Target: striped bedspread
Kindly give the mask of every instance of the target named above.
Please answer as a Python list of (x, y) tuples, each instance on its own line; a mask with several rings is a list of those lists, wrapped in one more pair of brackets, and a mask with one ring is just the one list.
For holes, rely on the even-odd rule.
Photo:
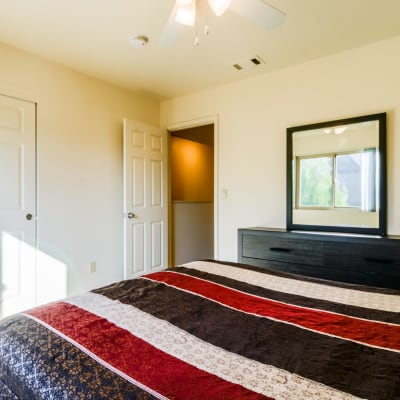
[(230, 263), (202, 262), (186, 264), (167, 271), (152, 273), (133, 280), (124, 281), (78, 296), (44, 306), (7, 318), (0, 322), (0, 398), (9, 399), (207, 399), (345, 400), (356, 399), (387, 400), (400, 399), (400, 292), (344, 285), (338, 286), (314, 279), (310, 280)]

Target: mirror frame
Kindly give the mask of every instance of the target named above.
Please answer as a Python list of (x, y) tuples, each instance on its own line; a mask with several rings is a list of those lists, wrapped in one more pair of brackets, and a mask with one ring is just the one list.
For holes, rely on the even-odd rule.
[[(287, 195), (286, 212), (287, 230), (297, 230), (308, 231), (345, 233), (362, 234), (385, 236), (387, 227), (387, 186), (386, 179), (387, 175), (386, 156), (386, 113), (379, 113), (350, 118), (329, 121), (287, 128), (287, 183), (286, 187)], [(364, 122), (368, 121), (379, 121), (379, 141), (378, 145), (379, 151), (379, 162), (380, 166), (379, 177), (379, 201), (380, 207), (378, 211), (379, 224), (377, 228), (373, 227), (328, 225), (299, 224), (293, 223), (293, 185), (292, 178), (296, 179), (292, 175), (293, 171), (292, 167), (293, 155), (293, 134), (297, 132), (327, 128)]]

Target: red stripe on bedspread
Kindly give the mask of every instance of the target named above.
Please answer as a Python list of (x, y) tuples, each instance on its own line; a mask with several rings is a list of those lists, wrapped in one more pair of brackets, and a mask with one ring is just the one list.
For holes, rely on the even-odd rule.
[(207, 298), (237, 310), (297, 325), (312, 330), (346, 339), (392, 350), (400, 350), (400, 326), (373, 321), (364, 320), (333, 313), (301, 307), (259, 297), (242, 292), (201, 279), (169, 271), (155, 273), (144, 276), (142, 278), (164, 283), (169, 285)]
[(231, 383), (184, 362), (158, 349), (105, 319), (73, 305), (63, 302), (59, 302), (32, 310), (27, 313), (44, 322), (85, 348), (111, 366), (151, 389), (171, 399), (199, 400), (206, 399), (249, 399), (272, 399), (246, 389), (239, 385)]

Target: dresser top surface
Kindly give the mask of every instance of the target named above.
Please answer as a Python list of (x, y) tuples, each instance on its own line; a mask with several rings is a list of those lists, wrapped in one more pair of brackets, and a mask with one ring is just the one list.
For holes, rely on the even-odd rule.
[(383, 242), (394, 240), (400, 240), (400, 235), (391, 235), (385, 236), (362, 234), (355, 234), (335, 232), (329, 232), (294, 230), (290, 231), (284, 228), (277, 228), (263, 227), (259, 226), (259, 227), (240, 228), (239, 231), (255, 231), (269, 233), (284, 234), (288, 234), (304, 238), (315, 239), (323, 239), (339, 241), (345, 240), (352, 241), (356, 241), (359, 239), (363, 240), (373, 239), (378, 242), (381, 238)]

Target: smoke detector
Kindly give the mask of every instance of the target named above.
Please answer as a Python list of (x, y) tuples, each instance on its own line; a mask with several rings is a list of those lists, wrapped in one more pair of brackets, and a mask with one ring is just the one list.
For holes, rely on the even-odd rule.
[(141, 48), (145, 47), (148, 42), (148, 38), (146, 36), (142, 35), (137, 35), (139, 36), (133, 36), (130, 41), (131, 45), (136, 48)]

